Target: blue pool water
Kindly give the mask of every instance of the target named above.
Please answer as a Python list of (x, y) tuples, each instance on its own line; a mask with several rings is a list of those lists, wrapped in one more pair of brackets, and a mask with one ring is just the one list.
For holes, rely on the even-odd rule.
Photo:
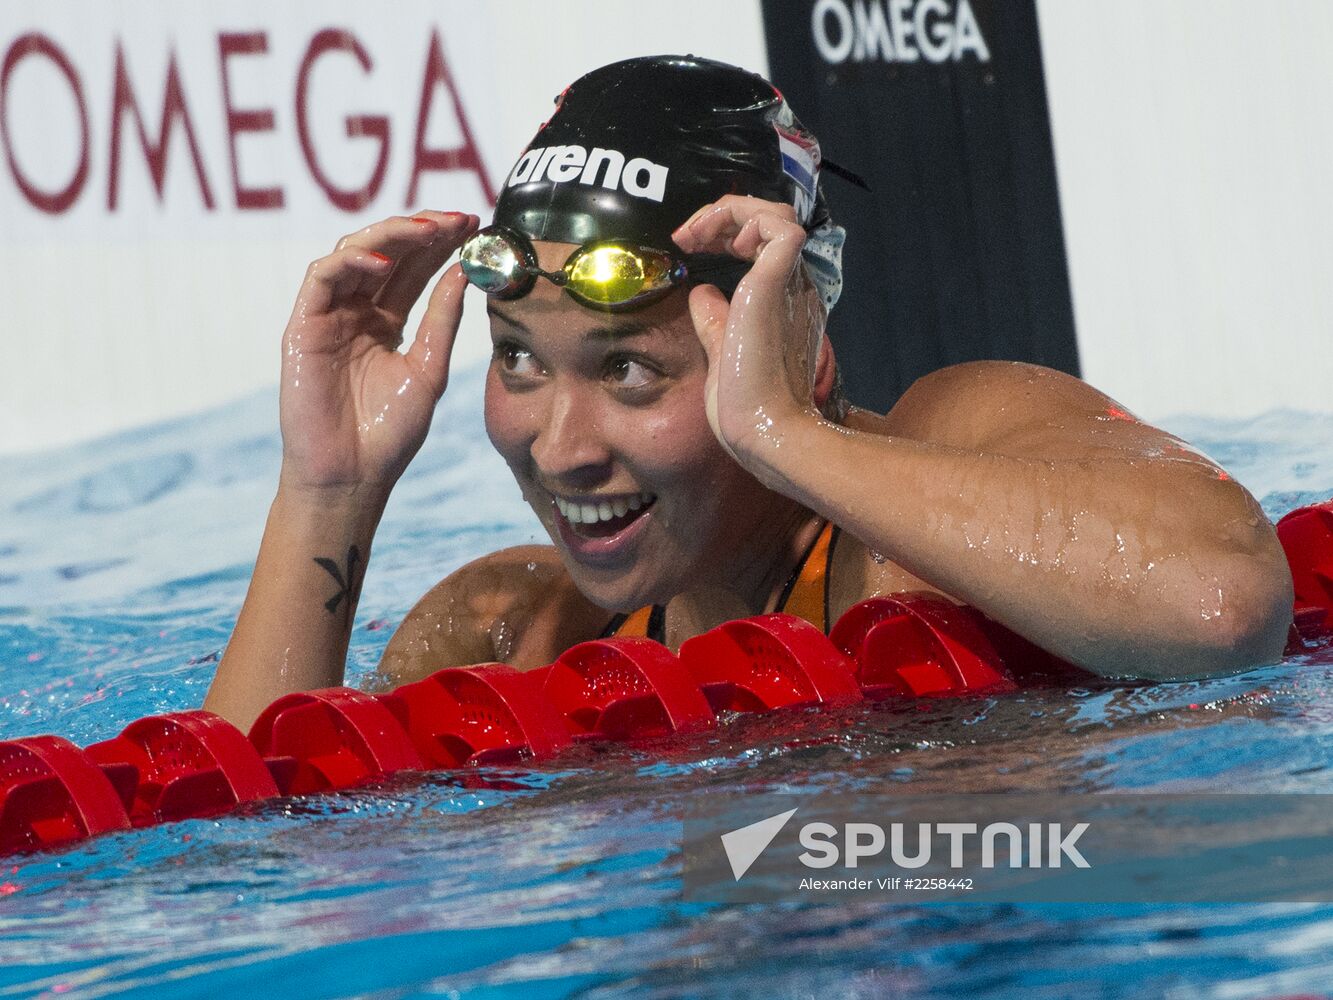
[[(1333, 792), (1333, 667), (1292, 660), (1219, 681), (1073, 692), (1031, 691), (1001, 700), (937, 703), (920, 712), (885, 707), (741, 719), (711, 736), (669, 746), (588, 748), (541, 769), (434, 776), (330, 796), (271, 803), (244, 815), (175, 824), (98, 839), (57, 854), (9, 860), (0, 871), (0, 998), (39, 996), (528, 996), (1181, 997), (1238, 998), (1321, 992), (1333, 982), (1333, 906), (711, 906), (680, 901), (679, 819), (688, 803), (764, 790), (896, 788), (917, 792), (1031, 790), (1175, 790)], [(0, 739), (54, 731), (83, 745), (116, 734), (129, 720), (200, 704), (242, 598), (279, 463), (275, 399), (267, 393), (217, 412), (38, 456), (0, 459)], [(395, 624), (424, 590), (462, 562), (495, 548), (539, 539), (537, 526), (480, 429), (480, 370), (456, 375), (428, 443), (397, 492), (381, 527), (354, 634), (349, 671), (353, 683), (369, 675)], [(1261, 495), (1270, 517), (1333, 494), (1333, 418), (1280, 413), (1238, 423), (1188, 418), (1169, 422)]]

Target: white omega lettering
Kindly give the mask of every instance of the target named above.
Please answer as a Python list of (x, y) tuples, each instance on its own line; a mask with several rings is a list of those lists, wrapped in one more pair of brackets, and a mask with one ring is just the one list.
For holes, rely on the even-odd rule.
[(916, 62), (919, 58), (919, 54), (909, 41), (915, 29), (908, 17), (914, 0), (890, 0), (890, 15), (895, 51), (898, 61), (905, 62)]
[[(953, 43), (954, 33), (951, 26), (945, 19), (949, 13), (947, 5), (941, 0), (921, 0), (915, 11), (915, 32), (921, 52), (929, 62), (938, 63), (948, 60), (954, 53)], [(928, 23), (928, 18), (934, 15), (933, 23)]]
[(855, 61), (916, 62), (923, 60), (937, 64), (951, 60), (960, 61), (969, 55), (981, 62), (990, 62), (990, 52), (969, 0), (818, 0), (812, 8), (811, 29), (815, 48), (826, 63), (839, 64), (851, 59)]
[(861, 0), (856, 0), (854, 10), (856, 27), (855, 48), (855, 59), (859, 61), (880, 58), (890, 62), (893, 58), (893, 43), (883, 9), (876, 0), (870, 0), (869, 7)]
[(990, 62), (989, 51), (977, 21), (968, 0), (960, 0), (954, 31), (955, 44), (954, 53), (955, 61), (961, 60), (964, 51), (971, 50), (980, 62)]
[[(843, 0), (819, 0), (812, 12), (812, 25), (814, 41), (820, 54), (828, 63), (839, 63), (845, 61), (852, 52), (856, 39), (852, 16)], [(830, 40), (828, 33), (828, 15), (832, 15), (838, 23), (838, 37), (836, 45)]]

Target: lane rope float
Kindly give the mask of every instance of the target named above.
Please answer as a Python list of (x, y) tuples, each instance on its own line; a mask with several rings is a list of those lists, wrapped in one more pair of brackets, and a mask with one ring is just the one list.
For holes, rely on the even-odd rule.
[[(502, 663), (451, 667), (378, 696), (341, 686), (281, 696), (262, 712), (247, 735), (214, 714), (199, 709), (152, 716), (132, 722), (117, 737), (82, 748), (54, 734), (0, 742), (0, 855), (49, 849), (106, 833), (184, 819), (219, 815), (249, 802), (356, 787), (392, 774), (552, 759), (578, 742), (639, 741), (715, 728), (719, 715), (906, 698), (1001, 695), (1019, 688), (1012, 667), (1022, 663), (1023, 680), (1086, 676), (976, 612), (928, 593), (904, 593), (862, 601), (845, 612), (828, 635), (799, 617), (778, 613), (729, 622), (682, 644), (679, 657), (650, 639), (621, 637), (578, 643), (545, 668), (522, 672)], [(1287, 655), (1311, 652), (1333, 640), (1333, 500), (1289, 513), (1276, 528), (1291, 567), (1296, 597)]]

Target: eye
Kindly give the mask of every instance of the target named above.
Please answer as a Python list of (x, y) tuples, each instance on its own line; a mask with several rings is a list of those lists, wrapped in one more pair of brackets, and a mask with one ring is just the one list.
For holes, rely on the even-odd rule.
[(608, 359), (605, 378), (619, 388), (637, 389), (649, 386), (661, 375), (657, 370), (640, 360), (627, 356), (619, 355)]
[(521, 377), (540, 375), (543, 371), (531, 351), (512, 342), (501, 342), (494, 345), (493, 358), (504, 373)]

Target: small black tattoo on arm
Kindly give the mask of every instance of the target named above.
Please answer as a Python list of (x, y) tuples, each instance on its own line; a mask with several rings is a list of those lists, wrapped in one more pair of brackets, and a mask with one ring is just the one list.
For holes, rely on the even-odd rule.
[(339, 606), (343, 605), (343, 615), (345, 623), (350, 624), (352, 610), (357, 601), (363, 576), (360, 553), (356, 544), (349, 547), (346, 559), (347, 566), (345, 576), (333, 559), (322, 557), (315, 557), (313, 561), (326, 571), (334, 579), (341, 589), (326, 601), (324, 605), (329, 614), (337, 614)]

